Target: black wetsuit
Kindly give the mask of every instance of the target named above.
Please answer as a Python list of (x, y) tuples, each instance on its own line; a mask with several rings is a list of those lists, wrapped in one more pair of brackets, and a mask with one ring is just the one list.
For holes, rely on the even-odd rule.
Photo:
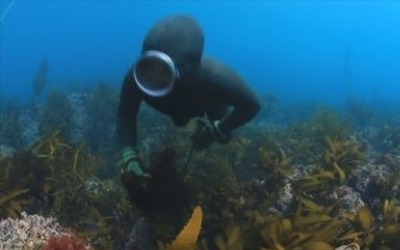
[(140, 103), (144, 101), (150, 106), (171, 117), (175, 125), (179, 126), (183, 126), (192, 118), (207, 115), (210, 120), (221, 120), (221, 130), (228, 134), (236, 128), (246, 123), (254, 117), (260, 109), (260, 105), (255, 95), (237, 73), (222, 63), (210, 57), (204, 56), (201, 62), (200, 73), (197, 80), (189, 83), (184, 83), (178, 82), (177, 85), (171, 93), (164, 97), (151, 97), (142, 92), (135, 83), (131, 69), (127, 72), (123, 85), (118, 113), (118, 133), (122, 146), (136, 146), (136, 138), (137, 114), (139, 110)]

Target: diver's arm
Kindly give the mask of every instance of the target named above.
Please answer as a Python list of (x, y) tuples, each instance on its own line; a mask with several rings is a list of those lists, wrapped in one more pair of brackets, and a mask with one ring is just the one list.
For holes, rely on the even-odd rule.
[(120, 100), (118, 108), (117, 121), (117, 131), (121, 146), (124, 148), (129, 146), (135, 148), (137, 145), (137, 116), (142, 98), (139, 90), (134, 83), (134, 77), (133, 79), (132, 69), (130, 69), (125, 76), (120, 96)]
[(228, 135), (235, 129), (247, 123), (257, 114), (260, 109), (260, 104), (256, 96), (250, 88), (240, 76), (239, 74), (232, 69), (220, 62), (214, 59), (208, 57), (204, 57), (202, 62), (203, 76), (208, 86), (208, 93), (214, 97), (211, 99), (216, 99), (219, 103), (233, 107), (225, 116), (221, 118), (218, 126), (223, 134)]

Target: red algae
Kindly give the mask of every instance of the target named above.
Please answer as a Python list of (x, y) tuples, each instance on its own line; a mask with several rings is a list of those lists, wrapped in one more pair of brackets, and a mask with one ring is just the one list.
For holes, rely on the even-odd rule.
[(45, 244), (44, 250), (86, 250), (90, 249), (88, 243), (84, 240), (75, 236), (61, 236), (59, 237), (54, 237), (48, 240), (46, 246)]

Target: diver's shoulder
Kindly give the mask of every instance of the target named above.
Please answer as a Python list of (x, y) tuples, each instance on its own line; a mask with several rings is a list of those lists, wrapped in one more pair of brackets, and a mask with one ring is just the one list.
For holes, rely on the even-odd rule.
[(225, 74), (232, 75), (236, 75), (237, 73), (235, 70), (226, 63), (220, 60), (215, 57), (205, 54), (202, 57), (201, 64), (201, 68), (203, 72), (203, 73), (207, 74), (216, 75), (227, 75)]
[(215, 57), (207, 54), (203, 54), (202, 58), (201, 59), (201, 68), (204, 69), (211, 69), (216, 67), (216, 66), (220, 67), (222, 66), (226, 66), (223, 62), (219, 60)]
[(237, 71), (224, 62), (223, 62), (212, 56), (208, 55), (203, 55), (201, 62), (201, 68), (202, 74), (204, 78), (212, 81), (233, 82), (244, 82), (244, 81)]

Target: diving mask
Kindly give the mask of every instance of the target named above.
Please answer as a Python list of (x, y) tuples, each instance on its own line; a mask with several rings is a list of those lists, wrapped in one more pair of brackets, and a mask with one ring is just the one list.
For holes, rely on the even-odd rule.
[(143, 53), (143, 54), (137, 62), (133, 70), (134, 79), (138, 87), (145, 93), (150, 96), (157, 97), (161, 97), (166, 95), (172, 90), (177, 79), (179, 79), (179, 72), (172, 58), (163, 52), (155, 50), (150, 50)]

